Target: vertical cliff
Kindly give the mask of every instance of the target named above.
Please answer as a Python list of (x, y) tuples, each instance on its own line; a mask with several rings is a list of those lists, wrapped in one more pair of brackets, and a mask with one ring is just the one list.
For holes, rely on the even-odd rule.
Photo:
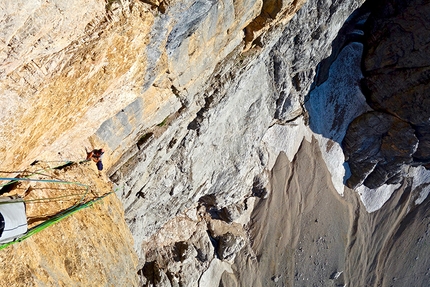
[[(428, 45), (424, 40), (414, 41), (414, 50), (407, 44), (395, 46), (387, 31), (394, 31), (404, 39), (425, 39), (428, 22), (424, 12), (430, 5), (418, 0), (408, 5), (393, 0), (367, 4), (358, 10), (365, 0), (322, 1), (318, 0), (299, 1), (245, 0), (234, 1), (190, 0), (154, 1), (123, 0), (9, 2), (0, 5), (0, 96), (2, 100), (0, 138), (1, 170), (18, 176), (32, 164), (70, 160), (76, 163), (70, 168), (62, 170), (60, 176), (88, 183), (98, 192), (116, 191), (104, 204), (75, 217), (40, 237), (31, 238), (1, 254), (6, 269), (21, 258), (16, 272), (2, 277), (35, 285), (89, 285), (88, 276), (94, 268), (100, 272), (100, 286), (293, 286), (369, 285), (396, 281), (385, 279), (383, 270), (398, 271), (390, 258), (395, 258), (397, 246), (407, 241), (404, 230), (426, 233), (426, 225), (419, 220), (426, 215), (428, 190), (427, 153), (426, 108), (420, 110), (421, 120), (413, 120), (414, 108), (406, 116), (403, 107), (426, 101), (422, 96), (427, 86), (427, 66), (416, 66), (424, 61)], [(82, 163), (86, 149), (105, 148), (103, 172), (98, 177), (92, 163)], [(393, 92), (392, 81), (399, 72), (403, 78), (412, 75), (400, 95)], [(387, 92), (395, 93), (394, 110), (384, 106)], [(45, 249), (52, 240), (58, 246), (59, 254)], [(72, 232), (83, 229), (83, 236), (69, 242)], [(114, 262), (115, 272), (106, 272), (109, 262)], [(104, 240), (86, 240), (93, 233)], [(408, 247), (411, 255), (418, 251), (417, 245)], [(425, 265), (425, 259), (417, 259), (414, 266)], [(417, 94), (413, 103), (401, 100)], [(406, 60), (405, 54), (424, 60)], [(39, 254), (44, 254), (53, 260), (46, 262)], [(39, 189), (50, 194), (48, 186)], [(419, 19), (409, 24), (407, 18)], [(375, 7), (383, 12), (372, 12)]]

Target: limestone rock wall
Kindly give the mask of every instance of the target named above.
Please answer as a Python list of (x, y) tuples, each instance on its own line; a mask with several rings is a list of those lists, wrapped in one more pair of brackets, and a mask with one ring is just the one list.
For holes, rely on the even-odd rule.
[[(2, 129), (1, 135), (2, 167), (8, 169), (24, 167), (36, 159), (57, 160), (63, 158), (73, 159), (82, 158), (82, 148), (89, 135), (93, 134), (103, 121), (114, 114), (125, 105), (135, 99), (137, 95), (132, 91), (141, 89), (134, 86), (140, 81), (131, 80), (142, 76), (138, 71), (147, 64), (137, 51), (145, 46), (144, 40), (146, 36), (139, 28), (151, 23), (151, 16), (143, 18), (135, 11), (136, 21), (127, 22), (131, 25), (126, 29), (120, 28), (126, 19), (113, 16), (113, 11), (106, 11), (104, 0), (88, 3), (88, 10), (76, 8), (87, 4), (79, 3), (65, 5), (59, 2), (42, 3), (22, 16), (24, 23), (8, 20), (15, 19), (16, 8), (7, 6), (1, 10), (5, 16), (2, 22), (10, 33), (1, 40), (5, 43), (2, 50), (2, 98), (6, 104), (2, 108), (2, 122), (9, 124)], [(34, 38), (28, 37), (27, 33), (34, 34)], [(22, 38), (29, 41), (17, 41)], [(128, 87), (125, 82), (132, 83)], [(124, 91), (119, 95), (118, 90)]]
[[(261, 63), (254, 67), (251, 61), (258, 56), (262, 40), (253, 41), (272, 28), (288, 21), (302, 5), (301, 1), (264, 4), (260, 1), (175, 1), (159, 3), (135, 1), (95, 1), (88, 3), (55, 1), (30, 3), (17, 2), (1, 4), (1, 70), (2, 124), (0, 146), (3, 170), (17, 174), (35, 160), (52, 162), (66, 160), (80, 161), (85, 157), (84, 148), (106, 147), (104, 162), (107, 172), (114, 180), (124, 203), (130, 228), (135, 231), (135, 249), (139, 251), (141, 268), (145, 257), (141, 244), (177, 213), (196, 203), (201, 195), (218, 192), (225, 184), (221, 199), (228, 202), (232, 189), (239, 188), (235, 200), (240, 200), (254, 181), (254, 173), (260, 173), (262, 167), (254, 162), (244, 163), (250, 153), (242, 148), (254, 140), (253, 133), (262, 135), (271, 118), (266, 116), (266, 124), (259, 126), (249, 126), (242, 113), (236, 117), (237, 106), (255, 120), (262, 104), (259, 93), (253, 94), (251, 101), (238, 97), (225, 100), (228, 89), (234, 91), (242, 69), (252, 71), (247, 76), (254, 85), (240, 84), (244, 95), (259, 89), (257, 76), (266, 68)], [(209, 127), (205, 113), (220, 102), (224, 104), (214, 113), (227, 112), (222, 121), (210, 131), (200, 143), (197, 136)], [(54, 260), (45, 266), (20, 269), (27, 277), (34, 273), (35, 285), (50, 282), (58, 275), (52, 272), (40, 279), (38, 272), (56, 265)], [(207, 170), (207, 144), (213, 145), (212, 165), (217, 166), (226, 162), (223, 172)], [(239, 157), (229, 155), (224, 148), (216, 148), (221, 139), (226, 139), (236, 147)], [(244, 164), (241, 176), (246, 178), (245, 186), (228, 178), (235, 177)], [(68, 267), (80, 264), (74, 256), (66, 254)], [(89, 268), (76, 270), (76, 276), (83, 277), (93, 267), (85, 265)], [(29, 250), (24, 243), (10, 255)], [(42, 246), (32, 247), (36, 254), (46, 254)], [(256, 18), (260, 19), (258, 27), (247, 27)], [(133, 272), (124, 274), (135, 285)], [(152, 197), (160, 199), (154, 203), (140, 199)], [(91, 248), (96, 243), (86, 242), (81, 249)], [(47, 254), (54, 259), (64, 260), (59, 254)], [(267, 116), (273, 112), (270, 107), (262, 107)], [(133, 257), (133, 253), (124, 253), (122, 258)], [(38, 256), (31, 266), (41, 264)], [(67, 276), (59, 281), (76, 280)], [(223, 257), (229, 257), (231, 251), (225, 251)], [(76, 175), (74, 170), (68, 170), (69, 175)], [(69, 236), (65, 228), (63, 237)], [(137, 171), (131, 168), (138, 163)], [(198, 152), (190, 155), (195, 147)], [(111, 224), (106, 220), (99, 224)], [(249, 169), (257, 171), (246, 174)]]
[[(99, 1), (65, 4), (61, 1), (8, 4), (1, 5), (3, 31), (1, 51), (1, 84), (3, 101), (1, 139), (2, 169), (12, 171), (24, 168), (35, 160), (51, 161), (69, 159), (77, 161), (84, 157), (84, 148), (106, 147), (104, 165), (124, 205), (127, 222), (134, 236), (134, 246), (140, 257), (139, 269), (145, 264), (146, 252), (143, 247), (162, 226), (179, 214), (207, 205), (207, 212), (235, 220), (249, 208), (244, 199), (254, 194), (264, 197), (264, 187), (267, 180), (263, 172), (270, 158), (262, 138), (272, 124), (283, 124), (305, 113), (302, 105), (315, 73), (315, 65), (330, 53), (330, 44), (345, 19), (362, 1), (327, 2), (323, 1), (308, 1), (302, 9), (304, 1), (244, 1), (172, 1), (168, 2), (134, 1)], [(211, 196), (215, 199), (208, 205), (205, 196)], [(208, 268), (215, 272), (218, 260)], [(220, 232), (219, 239), (227, 233)]]
[[(260, 44), (240, 55), (236, 49), (217, 67), (208, 81), (211, 85), (196, 96), (197, 102), (184, 107), (165, 122), (148, 130), (139, 143), (122, 159), (123, 165), (113, 167), (110, 171), (111, 178), (121, 191), (117, 194), (122, 198), (126, 209), (127, 221), (135, 237), (135, 247), (141, 258), (151, 258), (140, 263), (153, 262), (155, 256), (145, 247), (160, 227), (177, 215), (200, 207), (208, 195), (215, 198), (211, 212), (218, 216), (225, 210), (231, 216), (231, 206), (236, 206), (239, 215), (247, 211), (252, 204), (243, 199), (255, 195), (264, 196), (264, 187), (267, 181), (264, 170), (270, 165), (268, 150), (262, 140), (269, 126), (283, 124), (301, 115), (306, 115), (303, 108), (304, 96), (309, 90), (317, 63), (329, 55), (331, 42), (346, 19), (360, 3), (346, 2), (334, 6), (310, 0), (286, 26), (275, 26), (259, 38)], [(162, 263), (157, 272), (179, 276)], [(311, 19), (307, 15), (314, 13), (317, 5), (322, 12)], [(179, 97), (185, 97), (178, 89)]]
[[(363, 47), (356, 43), (344, 49), (333, 42), (345, 21), (364, 0), (322, 1), (273, 1), (269, 0), (211, 1), (199, 0), (165, 1), (109, 0), (66, 3), (59, 1), (0, 4), (0, 81), (2, 106), (0, 116), (3, 125), (0, 132), (1, 169), (16, 173), (34, 161), (81, 160), (85, 157), (84, 148), (105, 148), (104, 171), (112, 182), (125, 211), (125, 219), (135, 242), (126, 239), (125, 250), (132, 244), (140, 260), (124, 267), (135, 269), (124, 275), (131, 280), (129, 285), (158, 286), (218, 286), (219, 282), (235, 284), (246, 282), (235, 268), (234, 261), (239, 250), (244, 250), (241, 258), (259, 261), (253, 245), (246, 229), (249, 222), (259, 216), (251, 215), (255, 199), (276, 198), (266, 190), (273, 167), (279, 168), (278, 155), (283, 150), (291, 163), (305, 140), (313, 143), (305, 159), (317, 150), (328, 169), (330, 189), (343, 195), (345, 173), (343, 152), (340, 145), (349, 123), (356, 115), (369, 110), (358, 87), (358, 80), (362, 75), (358, 68), (351, 74), (328, 78), (332, 64), (338, 58), (357, 67)], [(349, 28), (348, 38), (341, 45), (360, 36), (353, 26), (364, 22), (367, 17), (359, 18)], [(330, 87), (341, 87), (345, 84), (347, 91), (331, 91)], [(133, 251), (124, 250), (124, 258), (134, 258)], [(352, 111), (341, 105), (345, 103), (359, 107)], [(316, 66), (333, 51), (328, 63)], [(273, 279), (263, 278), (265, 283), (281, 279), (275, 273)], [(287, 166), (294, 175), (295, 163)]]

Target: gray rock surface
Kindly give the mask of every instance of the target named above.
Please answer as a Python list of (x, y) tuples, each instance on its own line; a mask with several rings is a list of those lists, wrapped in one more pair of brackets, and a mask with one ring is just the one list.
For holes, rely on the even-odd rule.
[[(129, 225), (135, 237), (135, 246), (139, 253), (140, 242), (147, 239), (172, 217), (191, 206), (203, 196), (209, 194), (215, 194), (219, 209), (229, 205), (242, 202), (246, 197), (251, 195), (255, 177), (262, 174), (265, 162), (266, 152), (260, 142), (267, 129), (272, 123), (276, 113), (279, 121), (291, 119), (302, 113), (303, 96), (308, 91), (314, 75), (316, 64), (330, 53), (330, 45), (342, 24), (352, 11), (360, 4), (355, 1), (347, 2), (331, 7), (324, 2), (318, 1), (309, 1), (291, 21), (285, 29), (278, 27), (261, 40), (266, 47), (258, 57), (252, 56), (242, 63), (233, 61), (222, 63), (219, 74), (212, 77), (212, 85), (208, 90), (195, 95), (189, 94), (187, 101), (200, 96), (201, 109), (193, 116), (192, 110), (186, 110), (174, 121), (169, 124), (162, 135), (150, 141), (145, 149), (139, 150), (121, 167), (114, 171), (113, 177), (118, 188), (118, 194), (123, 200)], [(284, 70), (276, 66), (284, 62)], [(295, 100), (288, 105), (288, 97)], [(321, 11), (317, 14), (314, 7), (318, 7)], [(277, 98), (281, 94), (287, 98)]]
[[(331, 42), (344, 21), (361, 2), (351, 1), (330, 5), (321, 1), (309, 1), (290, 22), (287, 27), (277, 26), (260, 38), (263, 48), (259, 53), (251, 50), (244, 56), (239, 56), (234, 48), (235, 38), (226, 47), (222, 42), (214, 46), (221, 48), (220, 57), (226, 57), (215, 70), (213, 62), (199, 62), (194, 69), (187, 69), (192, 62), (183, 57), (190, 47), (185, 32), (207, 34), (209, 38), (212, 20), (216, 13), (225, 13), (224, 19), (229, 19), (230, 11), (227, 4), (221, 11), (219, 6), (209, 5), (207, 13), (185, 16), (194, 11), (192, 2), (184, 6), (174, 5), (158, 18), (160, 34), (154, 33), (148, 46), (148, 70), (157, 68), (157, 46), (168, 45), (171, 61), (170, 71), (177, 87), (171, 88), (177, 95), (176, 101), (159, 113), (160, 117), (149, 122), (142, 121), (143, 114), (138, 107), (146, 105), (138, 98), (100, 126), (96, 134), (97, 141), (104, 142), (115, 152), (119, 153), (136, 138), (136, 142), (109, 171), (118, 195), (123, 201), (127, 220), (135, 240), (135, 247), (140, 257), (140, 269), (150, 262), (154, 263), (147, 268), (158, 269), (158, 282), (186, 282), (196, 282), (196, 278), (190, 275), (168, 277), (172, 272), (164, 263), (170, 255), (153, 257), (147, 249), (142, 248), (142, 242), (146, 242), (170, 220), (196, 204), (202, 196), (214, 194), (216, 198), (216, 208), (227, 212), (228, 221), (237, 219), (242, 208), (237, 209), (230, 206), (243, 206), (246, 199), (258, 190), (262, 190), (267, 180), (264, 171), (268, 156), (264, 145), (261, 141), (269, 126), (275, 122), (284, 123), (304, 113), (302, 105), (315, 73), (316, 64), (329, 55)], [(162, 23), (173, 21), (179, 15), (185, 19), (198, 19), (183, 27), (179, 24), (169, 34), (162, 29)], [(181, 265), (180, 270), (190, 274), (204, 270), (209, 265), (198, 263), (193, 258), (192, 265)], [(161, 128), (162, 132), (154, 130), (144, 131), (152, 124), (162, 122), (164, 117), (177, 111), (176, 115)], [(233, 249), (222, 253), (225, 259), (232, 258), (242, 244), (240, 239)], [(189, 90), (185, 88), (187, 83), (196, 79), (209, 79), (205, 85), (193, 84)], [(242, 7), (254, 7), (251, 0)], [(146, 76), (149, 83), (152, 78), (149, 72)], [(171, 40), (167, 45), (162, 35)], [(209, 77), (195, 78), (206, 73)], [(178, 44), (180, 37), (184, 42)]]
[(229, 232), (225, 234), (220, 237), (219, 241), (219, 245), (217, 253), (220, 259), (223, 260), (229, 261), (233, 261), (237, 253), (245, 246), (245, 242), (243, 238), (239, 236), (235, 236), (235, 235)]
[(143, 286), (197, 286), (200, 277), (204, 270), (208, 268), (215, 255), (214, 248), (204, 228), (206, 226), (202, 223), (195, 225), (194, 232), (191, 237), (164, 246), (151, 244), (151, 242), (147, 242), (146, 251), (145, 264), (138, 272)]
[(316, 75), (316, 68), (320, 61), (329, 56), (332, 51), (331, 45), (341, 27), (354, 10), (360, 6), (364, 1), (346, 1), (342, 2), (312, 1), (308, 1), (286, 27), (276, 44), (272, 47), (270, 57), (272, 62), (274, 83), (276, 90), (276, 109), (275, 118), (282, 123), (293, 119), (304, 112), (303, 107), (305, 96), (309, 91)]

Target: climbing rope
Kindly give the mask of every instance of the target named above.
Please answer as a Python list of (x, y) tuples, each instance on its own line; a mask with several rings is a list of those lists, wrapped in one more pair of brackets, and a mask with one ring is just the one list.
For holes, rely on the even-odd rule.
[[(31, 199), (23, 199), (19, 198), (15, 201), (4, 202), (0, 202), (0, 204), (6, 204), (16, 202), (23, 202), (27, 204), (36, 203), (42, 203), (48, 201), (60, 201), (64, 198), (76, 196), (81, 196), (80, 200), (70, 207), (58, 213), (47, 220), (29, 229), (25, 234), (11, 242), (0, 244), (0, 250), (1, 250), (11, 245), (22, 241), (50, 226), (62, 220), (78, 211), (91, 206), (114, 192), (112, 191), (96, 198), (94, 198), (85, 202), (85, 198), (87, 197), (89, 190), (89, 186), (80, 182), (66, 181), (54, 179), (37, 179), (29, 178), (35, 175), (41, 175), (51, 177), (50, 175), (40, 173), (47, 170), (55, 169), (67, 165), (74, 163), (71, 161), (51, 161), (54, 162), (64, 162), (66, 163), (55, 167), (51, 167), (34, 171), (22, 178), (12, 177), (0, 177), (1, 182), (4, 180), (9, 182), (0, 185), (0, 188), (21, 181), (41, 182), (59, 184), (68, 184), (80, 186), (85, 188), (85, 193), (65, 195), (54, 197)], [(16, 172), (6, 172), (9, 173), (18, 173)], [(28, 172), (27, 170), (20, 173)]]
[[(55, 169), (59, 169), (57, 168), (67, 165), (75, 163), (71, 161), (54, 161), (57, 162), (61, 162), (66, 163), (54, 167), (50, 167), (42, 169), (37, 170), (32, 172), (26, 171), (14, 171), (10, 172), (0, 171), (0, 173), (24, 173), (31, 173), (21, 178), (14, 178), (18, 180), (13, 180), (5, 184), (1, 184), (0, 187), (0, 188), (14, 183), (19, 181), (24, 178), (28, 178), (32, 176), (37, 174), (40, 175), (51, 176), (49, 175), (41, 174), (41, 172), (50, 170)], [(35, 161), (38, 162), (46, 162), (44, 161)]]
[(13, 241), (6, 243), (0, 245), (0, 250), (1, 250), (11, 245), (16, 243), (21, 242), (35, 234), (60, 221), (64, 219), (82, 209), (87, 208), (93, 205), (97, 202), (101, 200), (114, 192), (113, 191), (85, 203), (78, 204), (80, 205), (75, 205), (55, 215), (51, 218), (43, 222), (38, 225), (31, 228), (22, 236), (18, 238)]
[(80, 196), (84, 196), (83, 197), (87, 194), (85, 193), (81, 193), (83, 194), (73, 194), (61, 196), (55, 197), (42, 198), (30, 199), (25, 199), (22, 201), (28, 204), (37, 203), (44, 203), (45, 201), (52, 202), (61, 201), (65, 201), (64, 198)]
[[(37, 163), (42, 162), (62, 162), (63, 164), (52, 167), (37, 170), (32, 172), (26, 171), (1, 172), (0, 173), (25, 173), (29, 172), (29, 174), (21, 178), (0, 178), (0, 180), (8, 180), (9, 182), (0, 185), (0, 188), (9, 185), (13, 184), (20, 181), (48, 182), (50, 183), (73, 184), (85, 187), (86, 191), (82, 196), (81, 200), (77, 204), (81, 203), (87, 195), (89, 189), (88, 185), (83, 184), (79, 182), (74, 182), (59, 180), (55, 180), (31, 179), (30, 177), (36, 175), (40, 175), (49, 177), (53, 177), (50, 175), (41, 173), (53, 169), (57, 169), (60, 167), (69, 165), (75, 163), (69, 160), (59, 161), (44, 161), (36, 160)], [(43, 201), (47, 201), (51, 199), (54, 200), (67, 197), (75, 196), (77, 195), (68, 195), (60, 197), (48, 198), (26, 200), (21, 200), (25, 202)]]
[[(24, 181), (44, 182), (51, 183), (68, 184), (72, 184), (85, 187), (86, 191), (83, 195), (80, 200), (77, 204), (79, 204), (83, 202), (85, 198), (88, 193), (89, 189), (88, 185), (83, 184), (79, 182), (75, 182), (56, 180), (41, 179), (21, 178), (0, 178), (0, 180), (8, 180), (13, 182)], [(0, 202), (0, 204), (5, 204), (4, 202)], [(50, 198), (45, 198), (47, 199), (43, 199), (41, 200), (46, 200)], [(26, 201), (24, 200), (23, 200), (24, 202)]]

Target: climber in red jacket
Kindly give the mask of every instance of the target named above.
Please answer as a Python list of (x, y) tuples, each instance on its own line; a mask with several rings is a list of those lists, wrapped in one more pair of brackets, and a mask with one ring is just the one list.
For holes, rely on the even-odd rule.
[(93, 149), (93, 150), (89, 152), (87, 150), (87, 161), (91, 160), (95, 162), (98, 170), (100, 171), (103, 170), (102, 157), (104, 153), (104, 149), (103, 148), (101, 149)]

